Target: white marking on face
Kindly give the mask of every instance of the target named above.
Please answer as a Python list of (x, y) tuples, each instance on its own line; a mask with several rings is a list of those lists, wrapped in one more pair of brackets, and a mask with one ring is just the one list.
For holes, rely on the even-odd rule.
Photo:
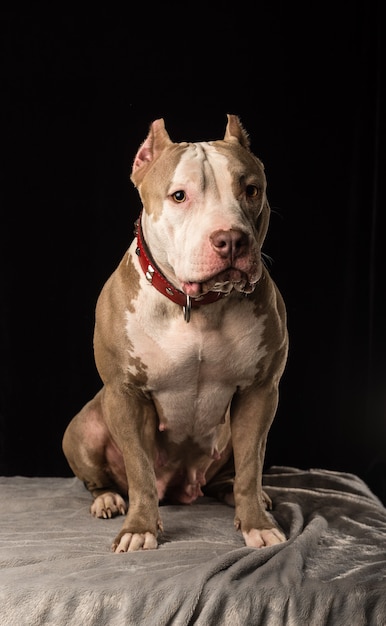
[[(202, 283), (229, 269), (229, 260), (223, 259), (213, 248), (209, 239), (215, 231), (239, 230), (246, 235), (250, 243), (250, 251), (236, 262), (238, 269), (251, 275), (260, 271), (260, 250), (255, 241), (255, 233), (249, 220), (240, 207), (239, 201), (234, 195), (228, 159), (213, 146), (205, 142), (194, 144), (189, 144), (176, 167), (174, 175), (165, 193), (166, 197), (164, 201), (161, 215), (144, 215), (143, 224), (144, 235), (155, 260), (167, 277), (176, 287), (184, 290), (183, 285), (187, 282)], [(174, 194), (179, 191), (183, 191), (185, 200), (180, 203), (176, 202)], [(157, 225), (149, 223), (157, 219)]]
[[(207, 275), (215, 274), (223, 269), (223, 263), (209, 246), (209, 236), (216, 230), (228, 230), (240, 225), (240, 210), (239, 205), (232, 193), (232, 182), (230, 173), (227, 166), (227, 159), (213, 148), (207, 146), (207, 153), (202, 152), (201, 145), (198, 150), (198, 157), (192, 162), (191, 156), (187, 151), (183, 156), (176, 170), (174, 178), (170, 187), (171, 193), (181, 187), (186, 191), (188, 200), (181, 208), (180, 213), (175, 219), (174, 245), (169, 250), (169, 261), (177, 276), (184, 280), (199, 280)], [(178, 207), (173, 207), (173, 214), (178, 213)], [(182, 248), (185, 254), (179, 254)]]

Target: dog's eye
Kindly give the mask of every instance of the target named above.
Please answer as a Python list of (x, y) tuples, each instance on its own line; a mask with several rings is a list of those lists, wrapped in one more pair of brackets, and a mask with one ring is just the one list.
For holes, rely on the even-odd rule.
[(248, 198), (254, 198), (258, 196), (259, 192), (259, 190), (257, 186), (252, 184), (250, 184), (246, 186), (246, 194)]
[(186, 195), (184, 191), (182, 190), (178, 190), (172, 194), (172, 198), (173, 198), (175, 202), (180, 203), (184, 202), (186, 198)]

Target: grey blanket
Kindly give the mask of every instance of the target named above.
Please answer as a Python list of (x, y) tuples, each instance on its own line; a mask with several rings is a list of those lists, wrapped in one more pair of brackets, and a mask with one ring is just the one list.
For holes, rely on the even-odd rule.
[(86, 626), (97, 625), (120, 626), (212, 625), (231, 626), (323, 626), (353, 626), (386, 625), (386, 509), (359, 478), (353, 475), (321, 470), (306, 471), (284, 467), (274, 467), (264, 475), (265, 489), (274, 501), (273, 515), (288, 537), (286, 544), (260, 549), (245, 548), (241, 535), (233, 528), (233, 509), (207, 498), (189, 506), (163, 506), (161, 512), (165, 530), (158, 550), (121, 554), (110, 553), (110, 543), (122, 524), (122, 518), (107, 520), (93, 519), (89, 513), (90, 496), (77, 478), (42, 478), (10, 477), (0, 478), (1, 513), (0, 518), (0, 626)]

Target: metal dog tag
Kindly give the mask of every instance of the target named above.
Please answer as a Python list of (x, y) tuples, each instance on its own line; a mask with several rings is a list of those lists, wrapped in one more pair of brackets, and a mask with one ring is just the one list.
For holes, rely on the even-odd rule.
[(189, 295), (186, 295), (186, 304), (187, 305), (183, 306), (184, 319), (187, 324), (190, 320), (191, 310), (191, 299)]

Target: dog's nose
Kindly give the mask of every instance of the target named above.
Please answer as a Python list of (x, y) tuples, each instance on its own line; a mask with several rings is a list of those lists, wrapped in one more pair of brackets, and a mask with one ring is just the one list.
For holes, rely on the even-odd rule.
[(248, 238), (246, 234), (238, 230), (220, 230), (213, 232), (210, 236), (211, 244), (213, 248), (221, 258), (225, 258), (234, 259), (241, 256), (246, 252), (248, 245)]

